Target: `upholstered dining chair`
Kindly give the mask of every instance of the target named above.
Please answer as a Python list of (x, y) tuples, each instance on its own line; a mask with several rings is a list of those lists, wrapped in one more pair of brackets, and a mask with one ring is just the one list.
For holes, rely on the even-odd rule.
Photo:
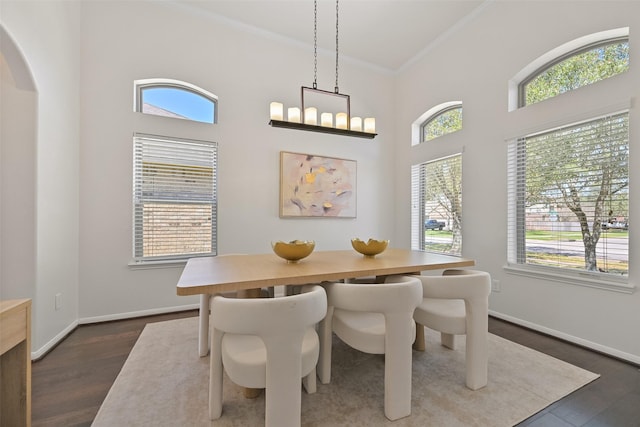
[(414, 312), (414, 317), (420, 331), (420, 324), (441, 333), (441, 345), (451, 349), (455, 349), (455, 335), (466, 335), (466, 386), (472, 390), (476, 390), (487, 385), (488, 377), (487, 370), (488, 356), (487, 352), (488, 328), (488, 298), (490, 293), (491, 283), (490, 275), (486, 272), (474, 270), (460, 270), (450, 269), (444, 271), (442, 276), (415, 276), (422, 282), (423, 292), (423, 300)]
[[(210, 343), (209, 340), (210, 336), (209, 329), (210, 303), (213, 294), (201, 294), (199, 304), (199, 332), (198, 349), (200, 357), (206, 356), (209, 352)], [(234, 291), (221, 293), (220, 295), (230, 298), (235, 297), (238, 293)], [(267, 292), (273, 298), (273, 288), (261, 290), (262, 295), (265, 296)], [(237, 253), (230, 253), (228, 254), (220, 254), (216, 256), (222, 257), (232, 255), (244, 255)]]
[(211, 303), (211, 343), (209, 402), (210, 420), (218, 419), (222, 414), (223, 369), (234, 383), (248, 388), (265, 388), (265, 426), (299, 426), (301, 422), (301, 380), (308, 393), (316, 392), (316, 368), (319, 352), (319, 341), (315, 326), (325, 315), (327, 308), (326, 294), (322, 286), (303, 286), (301, 294), (272, 298), (226, 298), (222, 296), (213, 296)]
[(320, 342), (320, 359), (318, 363), (318, 374), (323, 385), (330, 382), (331, 372), (332, 332), (348, 345), (362, 352), (385, 355), (384, 394), (384, 413), (388, 419), (395, 420), (411, 414), (412, 345), (415, 335), (414, 310), (422, 300), (422, 287), (419, 279), (406, 276), (391, 276), (386, 283), (373, 284), (351, 283), (325, 283), (328, 305), (327, 314), (319, 326)]

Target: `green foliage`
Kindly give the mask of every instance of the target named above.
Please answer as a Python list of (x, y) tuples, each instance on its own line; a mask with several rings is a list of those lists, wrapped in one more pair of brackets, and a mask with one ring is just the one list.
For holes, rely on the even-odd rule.
[(423, 127), (423, 141), (428, 141), (443, 135), (457, 131), (462, 129), (462, 107), (458, 107), (446, 110), (428, 121)]
[(593, 271), (597, 271), (596, 247), (602, 231), (601, 224), (607, 221), (609, 216), (628, 216), (628, 156), (629, 152), (628, 129), (628, 113), (623, 113), (616, 116), (600, 119), (532, 137), (526, 139), (526, 206), (540, 204), (556, 208), (566, 208), (572, 212), (580, 224), (582, 237), (585, 247), (585, 269)]
[(445, 214), (449, 218), (452, 234), (452, 243), (449, 253), (461, 254), (462, 236), (462, 166), (461, 155), (456, 155), (447, 158), (429, 163), (426, 169), (426, 183), (424, 199), (427, 204), (432, 206), (433, 210)]
[(593, 49), (570, 57), (548, 68), (526, 84), (525, 89), (525, 105), (529, 105), (558, 95), (571, 90), (608, 78), (629, 70), (629, 47), (628, 42), (618, 42)]

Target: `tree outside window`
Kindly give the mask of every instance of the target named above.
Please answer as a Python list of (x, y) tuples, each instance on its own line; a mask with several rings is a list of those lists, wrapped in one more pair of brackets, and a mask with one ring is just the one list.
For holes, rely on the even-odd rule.
[(628, 215), (629, 193), (628, 164), (629, 148), (628, 125), (628, 111), (536, 135), (521, 138), (511, 144), (511, 164), (509, 169), (515, 172), (511, 177), (511, 197), (517, 200), (515, 207), (518, 226), (511, 230), (516, 235), (518, 263), (540, 265), (622, 275), (628, 274)]
[[(628, 229), (629, 181), (628, 167), (629, 145), (628, 110), (531, 134), (513, 141), (509, 146), (509, 262), (515, 263), (627, 276), (628, 271)], [(590, 43), (556, 58), (522, 80), (519, 86), (519, 106), (529, 105), (617, 75), (629, 70), (629, 47), (627, 34)]]
[(521, 84), (521, 97), (520, 102), (521, 106), (529, 105), (608, 78), (629, 70), (629, 48), (628, 37), (622, 39), (610, 40), (598, 43), (595, 47), (591, 46), (573, 52), (557, 61), (552, 62)]
[(414, 224), (419, 223), (414, 232), (418, 233), (419, 238), (414, 240), (418, 245), (414, 249), (445, 253), (455, 255), (461, 255), (462, 243), (462, 154), (457, 155), (417, 165), (412, 166), (412, 202), (414, 207)]
[(462, 129), (462, 105), (454, 105), (438, 112), (437, 114), (427, 119), (421, 127), (421, 141), (424, 142), (432, 140), (436, 138)]

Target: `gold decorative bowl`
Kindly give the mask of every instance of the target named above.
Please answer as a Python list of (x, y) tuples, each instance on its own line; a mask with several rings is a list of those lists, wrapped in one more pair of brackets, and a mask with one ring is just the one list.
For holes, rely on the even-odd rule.
[(289, 263), (295, 263), (301, 259), (305, 258), (313, 252), (315, 245), (315, 241), (307, 241), (295, 240), (288, 242), (279, 241), (275, 242), (272, 242), (273, 251), (280, 257), (284, 259)]
[(389, 240), (380, 240), (370, 239), (366, 242), (363, 241), (357, 238), (351, 240), (353, 248), (358, 252), (362, 254), (367, 257), (373, 257), (378, 254), (382, 253), (388, 246)]

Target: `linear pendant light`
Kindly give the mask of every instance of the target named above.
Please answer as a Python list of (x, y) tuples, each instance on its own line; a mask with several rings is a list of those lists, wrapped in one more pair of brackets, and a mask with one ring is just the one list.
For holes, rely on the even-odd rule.
[[(270, 102), (270, 126), (275, 127), (358, 137), (372, 139), (376, 136), (375, 129), (375, 118), (371, 117), (364, 118), (351, 116), (350, 105), (350, 96), (339, 92), (338, 81), (338, 63), (339, 53), (338, 44), (339, 0), (336, 0), (336, 79), (334, 91), (321, 90), (317, 88), (317, 0), (314, 0), (314, 78), (313, 87), (301, 86), (301, 107), (288, 107), (287, 112), (287, 120), (284, 119), (284, 105), (279, 102)], [(319, 121), (317, 107), (305, 105), (305, 95), (315, 95), (340, 98), (346, 102), (346, 110), (336, 113), (334, 122), (333, 112), (321, 112)]]

